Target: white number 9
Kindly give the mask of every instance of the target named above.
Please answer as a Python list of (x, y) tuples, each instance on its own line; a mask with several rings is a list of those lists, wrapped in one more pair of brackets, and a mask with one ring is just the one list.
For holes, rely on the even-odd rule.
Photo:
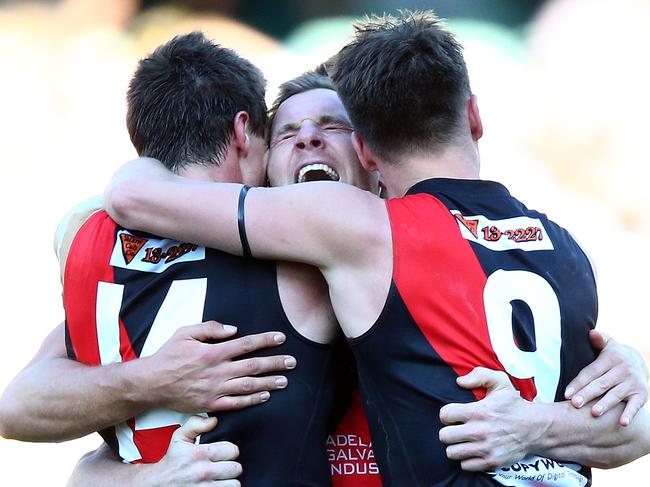
[[(491, 342), (497, 357), (508, 374), (519, 379), (529, 379), (534, 378), (537, 394), (534, 401), (549, 402), (554, 401), (560, 376), (561, 334), (561, 315), (558, 299), (551, 285), (542, 277), (532, 272), (519, 270), (510, 271), (498, 270), (488, 277), (484, 291), (484, 301), (486, 318)], [(527, 304), (533, 316), (536, 350), (532, 352), (523, 351), (516, 344), (512, 333), (513, 313), (512, 300), (521, 300)]]

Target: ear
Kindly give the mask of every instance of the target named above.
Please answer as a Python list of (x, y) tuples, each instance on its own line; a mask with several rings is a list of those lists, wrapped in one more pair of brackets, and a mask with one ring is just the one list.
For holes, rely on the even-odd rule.
[(483, 134), (483, 128), (481, 118), (479, 112), (477, 101), (477, 97), (472, 94), (468, 102), (468, 117), (471, 134), (474, 141), (478, 141)]
[(377, 170), (377, 166), (375, 161), (375, 157), (370, 149), (360, 137), (357, 132), (352, 132), (352, 143), (353, 147), (362, 166), (368, 172)]
[(235, 115), (234, 122), (233, 140), (232, 141), (238, 151), (240, 157), (245, 158), (248, 154), (250, 145), (248, 132), (249, 114), (245, 111), (240, 111)]

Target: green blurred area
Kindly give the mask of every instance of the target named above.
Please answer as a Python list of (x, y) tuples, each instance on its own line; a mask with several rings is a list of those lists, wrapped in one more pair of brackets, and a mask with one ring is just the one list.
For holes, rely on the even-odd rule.
[(318, 0), (180, 0), (173, 2), (162, 0), (143, 0), (141, 5), (144, 9), (163, 4), (177, 4), (199, 10), (208, 10), (227, 14), (275, 38), (282, 39), (304, 22), (314, 18), (338, 16), (357, 17), (365, 14), (386, 12), (394, 13), (399, 9), (434, 9), (439, 16), (449, 19), (471, 19), (487, 21), (511, 27), (520, 27), (526, 24), (546, 0), (436, 0), (432, 1), (412, 0), (329, 0), (325, 2)]

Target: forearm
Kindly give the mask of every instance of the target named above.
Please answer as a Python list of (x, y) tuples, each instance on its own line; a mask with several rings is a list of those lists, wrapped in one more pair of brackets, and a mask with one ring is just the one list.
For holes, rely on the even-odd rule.
[(159, 485), (165, 485), (157, 482), (155, 477), (147, 474), (152, 467), (148, 464), (126, 464), (121, 462), (111, 451), (107, 445), (103, 444), (100, 448), (83, 456), (77, 464), (68, 482), (67, 487), (113, 487), (117, 485), (127, 485), (131, 487), (155, 487)]
[(6, 389), (0, 401), (0, 423), (2, 436), (23, 441), (63, 441), (83, 436), (123, 421), (151, 406), (152, 394), (147, 389), (146, 364), (138, 361), (99, 367), (87, 366), (65, 358), (55, 357), (39, 361), (25, 368)]
[(104, 208), (117, 223), (127, 228), (140, 230), (184, 241), (213, 246), (232, 253), (241, 253), (241, 247), (237, 230), (237, 212), (238, 196), (242, 185), (222, 183), (217, 185), (208, 182), (185, 179), (171, 173), (160, 163), (152, 159), (143, 158), (127, 163), (118, 170), (106, 190), (104, 196)]
[[(330, 182), (316, 182), (308, 187), (301, 185), (292, 185), (279, 188), (255, 188), (249, 192), (244, 205), (246, 234), (254, 256), (260, 258), (301, 262), (324, 268), (342, 267), (344, 262), (356, 268), (376, 269), (376, 261), (391, 253), (390, 224), (384, 200), (353, 186), (334, 184)], [(122, 226), (222, 250), (237, 255), (243, 255), (239, 231), (238, 214), (241, 184), (219, 183), (191, 180), (171, 174), (159, 162), (149, 159), (138, 159), (121, 166), (104, 193), (104, 207), (111, 217)], [(356, 244), (360, 241), (364, 242), (363, 248)], [(342, 214), (348, 215), (345, 219), (338, 218)]]
[(577, 409), (566, 402), (548, 404), (532, 404), (535, 409), (529, 417), (534, 424), (543, 424), (543, 428), (536, 430), (541, 432), (534, 441), (530, 453), (557, 459), (571, 460), (587, 466), (602, 468), (613, 468), (630, 462), (650, 452), (650, 416), (646, 410), (641, 410), (631, 425), (623, 428), (619, 423), (619, 418), (625, 406), (624, 402), (600, 417), (592, 417), (589, 406)]

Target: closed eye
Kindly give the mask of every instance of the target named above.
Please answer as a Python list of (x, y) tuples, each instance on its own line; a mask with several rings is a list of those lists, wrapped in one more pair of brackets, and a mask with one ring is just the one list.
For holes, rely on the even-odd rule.
[(322, 127), (324, 129), (322, 130), (333, 131), (352, 131), (352, 127), (348, 126), (349, 125), (331, 123), (326, 125)]
[(276, 135), (276, 136), (271, 143), (271, 146), (274, 146), (278, 144), (289, 140), (295, 137), (297, 133), (297, 131), (287, 131)]
[(296, 136), (297, 132), (291, 131), (292, 132), (287, 132), (280, 135), (278, 138), (279, 141), (283, 141), (289, 139), (290, 139)]

